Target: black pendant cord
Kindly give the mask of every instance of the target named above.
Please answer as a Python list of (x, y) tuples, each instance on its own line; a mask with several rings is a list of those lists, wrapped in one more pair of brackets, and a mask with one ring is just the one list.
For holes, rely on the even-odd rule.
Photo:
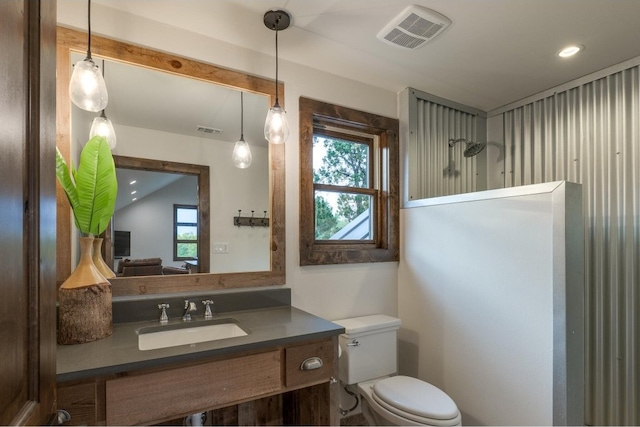
[(241, 90), (241, 135), (240, 140), (243, 141), (244, 141), (243, 130), (243, 93)]
[(87, 45), (88, 43), (87, 52), (87, 56), (85, 60), (92, 60), (91, 53), (91, 0), (88, 0), (88, 12), (87, 16), (88, 24), (88, 40)]
[(278, 57), (278, 35), (279, 17), (276, 21), (275, 28), (275, 41), (276, 47), (275, 45), (276, 57), (276, 69), (275, 90), (275, 103), (274, 107), (280, 107), (279, 105), (278, 92), (278, 66), (279, 62)]

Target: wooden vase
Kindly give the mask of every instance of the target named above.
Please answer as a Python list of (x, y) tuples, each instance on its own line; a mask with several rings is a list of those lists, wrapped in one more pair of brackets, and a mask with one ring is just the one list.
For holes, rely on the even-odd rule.
[(95, 266), (92, 258), (93, 246), (93, 237), (80, 237), (81, 256), (78, 265), (72, 274), (61, 286), (58, 291), (58, 344), (76, 344), (85, 343), (108, 337), (112, 334), (112, 294), (111, 285)]
[(106, 279), (111, 279), (117, 276), (109, 267), (104, 260), (102, 256), (102, 246), (103, 238), (94, 238), (93, 242), (92, 257), (95, 266)]

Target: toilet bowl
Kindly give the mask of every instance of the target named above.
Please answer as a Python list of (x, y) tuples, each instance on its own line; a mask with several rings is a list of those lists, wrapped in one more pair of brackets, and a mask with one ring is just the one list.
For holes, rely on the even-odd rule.
[(461, 415), (455, 403), (448, 395), (436, 387), (428, 383), (412, 377), (400, 376), (395, 376), (387, 378), (363, 382), (358, 384), (358, 391), (362, 399), (361, 403), (362, 413), (371, 425), (391, 425), (400, 426), (404, 425), (419, 426), (461, 426)]
[(455, 403), (445, 392), (422, 380), (406, 376), (396, 375), (397, 369), (397, 331), (400, 326), (400, 319), (378, 314), (374, 315), (333, 321), (345, 328), (345, 333), (339, 336), (340, 350), (339, 367), (340, 381), (345, 385), (356, 385), (360, 396), (363, 414), (371, 425), (399, 425), (456, 426), (461, 424), (461, 415)]

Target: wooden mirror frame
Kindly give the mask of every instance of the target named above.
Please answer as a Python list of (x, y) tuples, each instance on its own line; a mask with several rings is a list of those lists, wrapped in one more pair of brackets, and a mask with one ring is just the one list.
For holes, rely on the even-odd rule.
[[(189, 175), (197, 178), (198, 220), (197, 246), (198, 260), (198, 270), (202, 272), (209, 272), (210, 264), (210, 184), (209, 166), (189, 164), (160, 160), (113, 155), (116, 171), (118, 168), (176, 174)], [(114, 258), (112, 236), (113, 221), (111, 221), (106, 230), (103, 242), (103, 256), (107, 264), (115, 267)]]
[[(285, 177), (284, 144), (269, 144), (270, 226), (271, 230), (270, 251), (270, 270), (251, 272), (217, 273), (202, 273), (182, 275), (123, 277), (111, 279), (113, 296), (154, 294), (278, 285), (285, 285)], [(180, 75), (263, 95), (269, 96), (271, 106), (275, 101), (275, 86), (274, 81), (130, 44), (92, 35), (91, 49), (93, 54), (107, 59)], [(71, 104), (68, 94), (68, 86), (71, 73), (70, 57), (72, 52), (86, 53), (86, 33), (58, 26), (57, 33), (57, 62), (56, 113), (57, 131), (56, 144), (63, 156), (69, 161), (71, 150)], [(72, 231), (71, 210), (63, 189), (57, 184), (57, 281), (59, 286), (71, 273), (71, 241)], [(284, 98), (284, 84), (278, 83), (281, 103)]]

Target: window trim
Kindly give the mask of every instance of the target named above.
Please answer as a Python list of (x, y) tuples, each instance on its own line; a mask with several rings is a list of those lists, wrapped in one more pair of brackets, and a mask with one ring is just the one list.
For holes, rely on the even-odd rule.
[[(199, 234), (200, 232), (200, 228), (198, 223), (178, 223), (177, 219), (177, 215), (178, 209), (192, 209), (196, 211), (196, 217), (198, 221), (199, 219), (198, 205), (173, 204), (173, 261), (177, 261), (192, 260), (192, 257), (178, 257), (178, 252), (177, 247), (179, 243), (194, 243), (190, 240), (180, 240), (177, 238), (178, 232), (178, 226), (187, 225), (192, 226), (196, 226)], [(198, 237), (195, 241), (196, 246), (196, 250), (199, 258), (199, 252)]]
[[(399, 261), (399, 119), (389, 118), (302, 97), (299, 100), (300, 128), (300, 230), (299, 238), (300, 265), (316, 265)], [(313, 180), (313, 146), (314, 124), (326, 124), (350, 131), (358, 131), (378, 137), (377, 149), (373, 143), (371, 153), (379, 169), (378, 182), (372, 187), (378, 191), (378, 199), (373, 201), (376, 205), (374, 223), (374, 242), (315, 240), (315, 186)]]

